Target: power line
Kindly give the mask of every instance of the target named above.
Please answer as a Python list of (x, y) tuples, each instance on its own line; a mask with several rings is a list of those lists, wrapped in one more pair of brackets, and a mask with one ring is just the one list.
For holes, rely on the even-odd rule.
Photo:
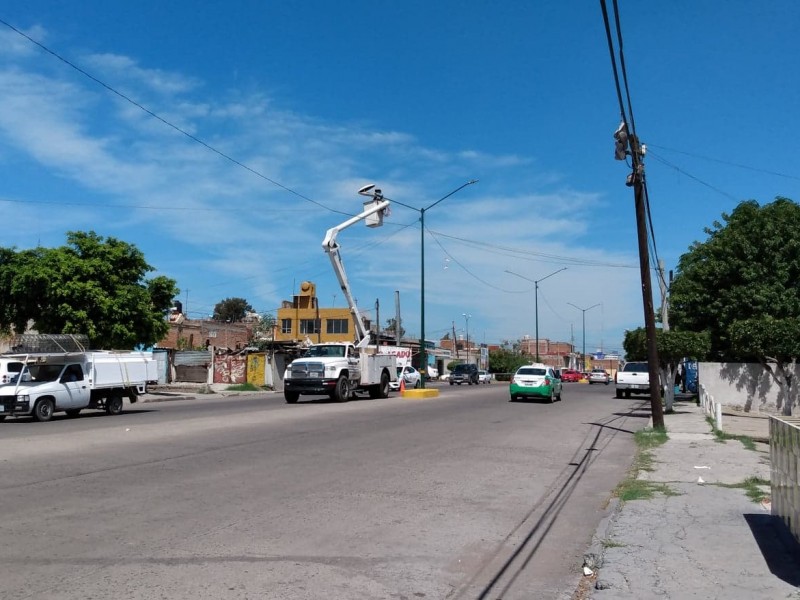
[(688, 156), (739, 168), (767, 174), (789, 179), (800, 180), (799, 176), (792, 175), (760, 168), (750, 166), (742, 164), (697, 154), (654, 144), (648, 142), (648, 148), (660, 148), (660, 149), (681, 154)]

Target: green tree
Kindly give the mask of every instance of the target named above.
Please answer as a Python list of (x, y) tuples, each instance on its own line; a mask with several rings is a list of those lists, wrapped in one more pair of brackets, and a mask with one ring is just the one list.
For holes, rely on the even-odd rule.
[(273, 340), (274, 331), (277, 324), (277, 320), (275, 316), (270, 314), (265, 314), (260, 316), (258, 321), (252, 331), (249, 343), (250, 346), (258, 347), (261, 351), (267, 349)]
[[(398, 336), (396, 335), (397, 328), (396, 319), (391, 318), (387, 320), (387, 324), (384, 330), (385, 333), (394, 337)], [(400, 329), (400, 339), (404, 336), (406, 331), (401, 324)]]
[(235, 298), (227, 298), (217, 303), (214, 308), (213, 319), (218, 321), (231, 322), (238, 322), (243, 320), (248, 312), (253, 312), (252, 306), (243, 298), (233, 297)]
[[(687, 358), (701, 360), (707, 356), (710, 346), (709, 334), (705, 332), (699, 333), (674, 330), (665, 331), (659, 328), (656, 332), (656, 344), (658, 352), (659, 362), (658, 367), (661, 379), (666, 412), (673, 411), (674, 393), (674, 386), (670, 383), (675, 381), (675, 376), (681, 360)], [(642, 327), (634, 330), (626, 331), (623, 343), (626, 359), (630, 361), (648, 361), (646, 330)]]
[(514, 373), (520, 366), (531, 363), (530, 357), (514, 351), (503, 348), (489, 352), (489, 371), (493, 373)]
[(93, 232), (67, 232), (67, 245), (56, 248), (38, 248), (20, 251), (8, 248), (0, 248), (0, 331), (24, 332), (31, 321), (36, 330), (45, 333), (61, 333), (86, 334), (94, 347), (123, 349), (140, 345), (152, 345), (164, 338), (169, 328), (166, 318), (174, 296), (179, 293), (174, 280), (164, 276), (146, 279), (146, 274), (154, 270), (135, 246), (114, 238), (104, 238)]
[(759, 362), (778, 384), (783, 413), (789, 415), (799, 399), (793, 377), (800, 351), (800, 338), (797, 334), (800, 304), (800, 205), (786, 198), (779, 197), (774, 202), (761, 206), (755, 201), (741, 202), (731, 214), (722, 214), (723, 222), (715, 221), (712, 228), (704, 229), (709, 238), (704, 242), (697, 242), (681, 257), (670, 295), (671, 304), (670, 321), (683, 330), (709, 332), (711, 342), (711, 357), (721, 361)]

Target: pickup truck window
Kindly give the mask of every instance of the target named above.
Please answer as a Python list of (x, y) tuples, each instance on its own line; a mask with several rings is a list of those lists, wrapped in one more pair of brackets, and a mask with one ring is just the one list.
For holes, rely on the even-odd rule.
[(84, 379), (83, 372), (82, 368), (78, 364), (70, 365), (65, 369), (61, 379), (62, 382), (70, 382), (81, 381)]
[(626, 364), (623, 368), (623, 372), (649, 372), (648, 363), (636, 362), (632, 362)]

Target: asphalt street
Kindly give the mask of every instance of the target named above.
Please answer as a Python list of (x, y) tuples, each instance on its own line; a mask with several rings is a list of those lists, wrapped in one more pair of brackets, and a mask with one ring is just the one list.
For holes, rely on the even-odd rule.
[(0, 452), (3, 468), (0, 497), (4, 509), (0, 563), (6, 567), (0, 598), (84, 599), (89, 598), (505, 598), (571, 598), (582, 577), (583, 556), (600, 522), (608, 517), (610, 492), (625, 473), (634, 450), (632, 434), (648, 420), (632, 401), (614, 399), (610, 387), (572, 384), (560, 403), (508, 402), (506, 385), (443, 387), (439, 399), (360, 400), (339, 404), (320, 399), (287, 406), (280, 395), (218, 396), (128, 406), (118, 418), (88, 413), (75, 420), (59, 417), (46, 424), (10, 419), (0, 425)]

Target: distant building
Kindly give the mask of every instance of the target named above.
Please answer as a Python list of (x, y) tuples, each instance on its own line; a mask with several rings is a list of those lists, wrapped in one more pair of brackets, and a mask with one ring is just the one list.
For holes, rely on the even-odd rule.
[[(314, 343), (354, 341), (355, 337), (354, 323), (349, 307), (337, 308), (321, 308), (316, 293), (316, 285), (308, 280), (301, 283), (299, 293), (293, 296), (292, 301), (284, 301), (277, 312), (277, 324), (275, 336), (275, 342), (306, 342)], [(371, 324), (366, 321), (365, 326), (368, 331)]]

